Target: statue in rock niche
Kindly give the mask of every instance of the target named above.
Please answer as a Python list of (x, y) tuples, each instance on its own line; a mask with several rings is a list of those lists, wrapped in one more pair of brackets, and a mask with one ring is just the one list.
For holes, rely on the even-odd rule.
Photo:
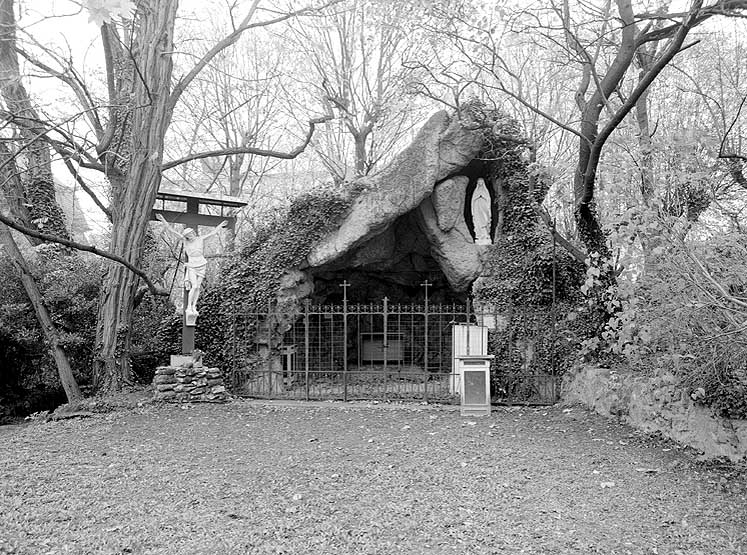
[(166, 225), (167, 230), (181, 241), (187, 257), (185, 267), (184, 288), (188, 293), (186, 306), (184, 308), (187, 326), (195, 326), (198, 314), (196, 307), (202, 284), (206, 274), (207, 260), (204, 255), (204, 241), (217, 233), (228, 225), (228, 220), (223, 221), (213, 230), (206, 235), (200, 236), (192, 229), (188, 228), (182, 233), (168, 223), (162, 215), (158, 213), (157, 218)]
[(471, 210), (475, 235), (475, 243), (479, 245), (488, 245), (492, 244), (490, 236), (492, 215), (491, 202), (490, 196), (484, 178), (479, 178), (471, 199)]

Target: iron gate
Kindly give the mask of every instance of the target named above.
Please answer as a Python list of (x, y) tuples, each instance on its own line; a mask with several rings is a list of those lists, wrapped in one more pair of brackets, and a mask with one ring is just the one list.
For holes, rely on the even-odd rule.
[[(464, 354), (491, 353), (496, 355), (491, 368), (492, 395), (496, 402), (546, 404), (557, 401), (559, 377), (555, 367), (549, 368), (533, 352), (554, 347), (554, 337), (539, 328), (533, 331), (531, 340), (516, 335), (513, 328), (526, 331), (526, 326), (513, 326), (511, 321), (487, 307), (476, 310), (470, 305), (411, 305), (391, 304), (385, 297), (380, 304), (349, 304), (345, 299), (342, 305), (313, 305), (307, 301), (297, 315), (290, 319), (271, 307), (232, 315), (231, 382), (235, 393), (251, 397), (308, 400), (398, 400), (447, 402), (458, 399), (459, 377), (453, 373), (454, 338), (459, 336), (457, 350)], [(454, 331), (455, 326), (463, 326), (459, 334)]]

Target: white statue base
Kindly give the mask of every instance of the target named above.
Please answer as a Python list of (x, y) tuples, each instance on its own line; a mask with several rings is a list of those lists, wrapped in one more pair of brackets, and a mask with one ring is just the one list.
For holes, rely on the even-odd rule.
[(196, 326), (196, 320), (199, 314), (197, 311), (187, 310), (185, 310), (185, 325), (188, 326)]
[(193, 361), (192, 355), (170, 355), (170, 367), (180, 367), (184, 365)]
[(475, 244), (478, 245), (492, 245), (492, 241), (488, 238), (487, 239), (483, 238), (478, 238), (475, 240)]

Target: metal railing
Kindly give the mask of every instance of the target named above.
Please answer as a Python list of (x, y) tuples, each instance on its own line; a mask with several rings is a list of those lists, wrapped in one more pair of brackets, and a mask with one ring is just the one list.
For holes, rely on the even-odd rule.
[(554, 348), (555, 337), (539, 327), (531, 332), (531, 341), (518, 337), (518, 331), (528, 327), (483, 305), (476, 310), (469, 302), (465, 305), (433, 305), (426, 302), (421, 305), (391, 304), (387, 298), (376, 304), (350, 304), (345, 294), (342, 305), (314, 305), (306, 301), (299, 312), (290, 316), (269, 307), (232, 315), (231, 360), (231, 383), (235, 393), (252, 397), (309, 400), (374, 400), (449, 401), (457, 398), (459, 376), (454, 374), (454, 354), (496, 354), (491, 371), (494, 400), (512, 403), (553, 403), (558, 397), (558, 372), (533, 355), (536, 351)]

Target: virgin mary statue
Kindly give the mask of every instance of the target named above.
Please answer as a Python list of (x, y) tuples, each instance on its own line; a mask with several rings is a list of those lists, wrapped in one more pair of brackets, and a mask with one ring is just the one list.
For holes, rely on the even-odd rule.
[(471, 209), (475, 235), (475, 243), (479, 245), (488, 245), (492, 244), (490, 237), (491, 221), (492, 216), (490, 196), (483, 178), (479, 178), (471, 199)]

